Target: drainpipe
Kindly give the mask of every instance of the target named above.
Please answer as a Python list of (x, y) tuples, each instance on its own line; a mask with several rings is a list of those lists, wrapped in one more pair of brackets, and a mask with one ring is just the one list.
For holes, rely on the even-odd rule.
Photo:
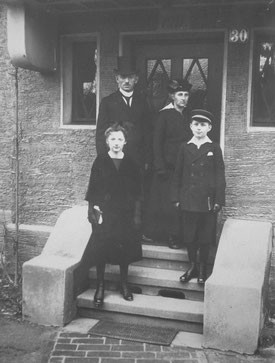
[(16, 125), (15, 134), (15, 222), (16, 230), (14, 243), (13, 247), (15, 260), (15, 267), (14, 274), (15, 272), (14, 281), (14, 285), (18, 287), (18, 253), (19, 231), (19, 114), (18, 109), (19, 111), (18, 102), (18, 69), (19, 68), (15, 67), (15, 74), (14, 72), (15, 80), (15, 121)]

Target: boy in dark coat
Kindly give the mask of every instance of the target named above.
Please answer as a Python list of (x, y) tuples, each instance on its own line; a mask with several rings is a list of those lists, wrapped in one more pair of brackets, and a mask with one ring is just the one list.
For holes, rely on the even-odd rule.
[(133, 296), (129, 289), (127, 284), (128, 266), (131, 262), (142, 259), (140, 228), (141, 219), (140, 212), (141, 188), (141, 181), (140, 170), (136, 163), (128, 156), (123, 152), (123, 148), (126, 143), (126, 131), (120, 125), (114, 125), (106, 130), (105, 135), (109, 151), (105, 153), (98, 155), (93, 164), (88, 188), (85, 199), (89, 202), (88, 213), (88, 218), (93, 227), (93, 257), (96, 262), (97, 274), (97, 288), (94, 298), (94, 302), (97, 307), (103, 305), (104, 295), (104, 273), (106, 263), (116, 264), (120, 265), (121, 281), (121, 292), (124, 299), (129, 301), (133, 300)]
[[(204, 284), (206, 277), (206, 267), (210, 246), (215, 236), (216, 214), (225, 203), (225, 175), (223, 158), (220, 146), (210, 140), (207, 134), (212, 128), (213, 115), (209, 112), (205, 110), (193, 110), (191, 113), (191, 122), (190, 127), (193, 133), (193, 138), (189, 141), (182, 144), (178, 156), (173, 180), (171, 185), (172, 201), (175, 206), (180, 208), (183, 227), (183, 236), (184, 242), (187, 246), (190, 267), (180, 278), (180, 282), (187, 282), (194, 277), (198, 277), (198, 283)], [(197, 268), (196, 262), (198, 249), (199, 251), (199, 271)]]

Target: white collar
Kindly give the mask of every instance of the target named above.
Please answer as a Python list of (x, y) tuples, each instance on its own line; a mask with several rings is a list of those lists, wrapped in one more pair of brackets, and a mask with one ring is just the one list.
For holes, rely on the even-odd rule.
[(187, 144), (193, 143), (194, 144), (199, 148), (200, 148), (200, 146), (206, 143), (212, 143), (211, 139), (206, 135), (206, 136), (203, 140), (199, 140), (197, 139), (193, 136), (191, 140), (188, 141)]
[(173, 109), (174, 107), (173, 103), (172, 102), (163, 107), (160, 111), (168, 109)]
[(117, 154), (112, 153), (110, 149), (108, 152), (108, 154), (110, 157), (110, 158), (114, 159), (112, 158), (119, 159), (123, 159), (124, 157), (124, 153), (122, 150), (121, 153)]
[(133, 91), (129, 92), (125, 92), (124, 90), (120, 89), (119, 90), (122, 94), (123, 96), (128, 97), (132, 97), (133, 95)]
[[(175, 108), (174, 104), (172, 102), (163, 107), (160, 111), (170, 109), (174, 109), (181, 114), (183, 113), (181, 112)], [(183, 111), (185, 109), (184, 107)]]

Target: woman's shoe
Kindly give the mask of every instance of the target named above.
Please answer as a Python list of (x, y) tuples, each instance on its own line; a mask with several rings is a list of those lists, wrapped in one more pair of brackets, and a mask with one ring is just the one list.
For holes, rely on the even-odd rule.
[(193, 278), (198, 276), (198, 272), (195, 263), (191, 263), (191, 265), (189, 269), (180, 277), (180, 282), (184, 283), (188, 282)]
[(133, 295), (128, 287), (128, 285), (127, 284), (123, 284), (121, 285), (121, 289), (120, 291), (123, 297), (126, 301), (133, 301)]
[(97, 285), (96, 291), (94, 297), (94, 304), (96, 308), (102, 307), (104, 300), (104, 285), (105, 284), (101, 283)]
[(199, 272), (197, 282), (200, 284), (204, 284), (207, 278), (206, 264), (204, 263), (200, 263), (199, 266)]
[(178, 243), (176, 239), (172, 236), (170, 236), (168, 242), (168, 247), (171, 249), (180, 249), (181, 246)]

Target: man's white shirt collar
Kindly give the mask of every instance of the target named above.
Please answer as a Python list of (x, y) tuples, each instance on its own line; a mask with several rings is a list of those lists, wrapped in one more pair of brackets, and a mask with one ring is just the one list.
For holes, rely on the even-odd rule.
[[(133, 92), (135, 91), (127, 92), (123, 91), (125, 90), (119, 89), (120, 93), (124, 96), (127, 97), (131, 97), (133, 96)], [(130, 100), (130, 107), (132, 103), (132, 97)], [(126, 98), (125, 100), (123, 97), (124, 102), (127, 104)]]
[(206, 143), (212, 143), (212, 140), (207, 136), (201, 141), (197, 139), (193, 136), (192, 139), (187, 142), (187, 144), (193, 143), (194, 144), (199, 148), (200, 148), (200, 146)]
[(129, 92), (125, 92), (124, 90), (120, 89), (119, 90), (122, 94), (123, 95), (126, 97), (132, 97), (133, 95), (133, 91)]

